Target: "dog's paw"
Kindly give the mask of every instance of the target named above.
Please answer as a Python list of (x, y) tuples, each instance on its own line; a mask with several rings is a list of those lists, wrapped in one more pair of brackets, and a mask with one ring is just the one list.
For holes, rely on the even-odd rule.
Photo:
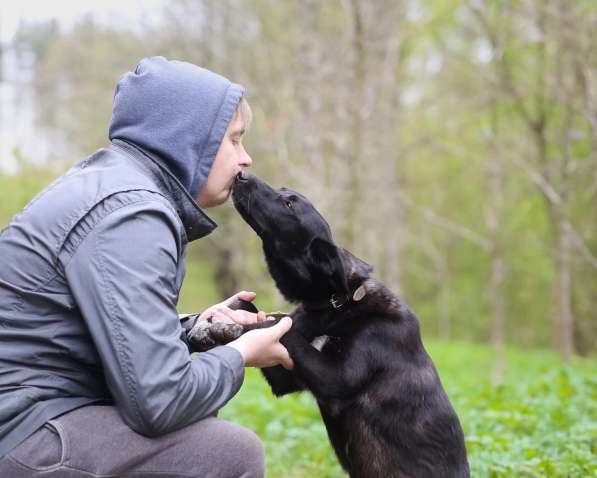
[(207, 320), (198, 320), (187, 334), (187, 338), (192, 349), (199, 352), (209, 350), (219, 345), (224, 345), (236, 339), (242, 335), (243, 329), (242, 325), (220, 322), (211, 322)]

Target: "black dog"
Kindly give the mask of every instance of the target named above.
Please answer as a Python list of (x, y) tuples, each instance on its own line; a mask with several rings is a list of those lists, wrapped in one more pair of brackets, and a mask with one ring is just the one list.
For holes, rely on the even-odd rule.
[[(349, 252), (335, 245), (329, 225), (305, 197), (285, 188), (276, 190), (254, 177), (242, 173), (237, 177), (233, 190), (234, 205), (243, 218), (261, 238), (268, 268), (280, 291), (286, 299), (299, 305), (292, 314), (293, 328), (280, 340), (288, 349), (295, 365), (291, 372), (279, 366), (262, 370), (274, 393), (278, 396), (305, 389), (311, 391), (316, 398), (332, 444), (341, 464), (351, 477), (368, 478), (462, 478), (470, 476), (463, 434), (459, 421), (447, 397), (433, 363), (423, 347), (417, 318), (402, 300), (369, 275), (373, 268)], [(312, 345), (313, 340), (323, 336), (325, 341), (319, 350)], [(262, 323), (243, 327), (244, 331), (272, 324)]]

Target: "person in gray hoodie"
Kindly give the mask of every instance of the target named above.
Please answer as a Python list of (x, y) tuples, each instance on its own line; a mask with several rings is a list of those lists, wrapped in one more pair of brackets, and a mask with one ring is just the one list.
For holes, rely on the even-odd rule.
[[(226, 202), (236, 175), (252, 163), (241, 142), (251, 114), (242, 87), (210, 71), (185, 62), (156, 57), (145, 59), (118, 81), (109, 133), (110, 145), (93, 153), (36, 196), (0, 233), (0, 477), (162, 476), (167, 477), (256, 477), (264, 475), (263, 445), (252, 432), (214, 416), (241, 388), (245, 366), (293, 365), (279, 339), (292, 325), (289, 317), (269, 329), (255, 330), (227, 345), (192, 355), (185, 335), (192, 324), (180, 322), (176, 306), (185, 271), (184, 258), (187, 244), (212, 232), (216, 225), (202, 210)], [(264, 315), (231, 310), (226, 307), (235, 297), (253, 301), (255, 293), (242, 292), (203, 313), (215, 319), (245, 323), (264, 319)]]

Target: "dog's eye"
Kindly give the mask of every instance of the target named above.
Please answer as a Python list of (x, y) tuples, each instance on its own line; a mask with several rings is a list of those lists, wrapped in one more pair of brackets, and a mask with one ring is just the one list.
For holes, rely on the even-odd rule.
[(285, 199), (285, 206), (290, 209), (294, 208), (293, 207), (293, 203), (292, 201), (287, 199), (286, 201)]

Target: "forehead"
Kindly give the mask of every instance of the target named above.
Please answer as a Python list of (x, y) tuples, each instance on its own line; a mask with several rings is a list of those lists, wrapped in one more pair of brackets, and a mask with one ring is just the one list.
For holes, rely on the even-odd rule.
[(302, 204), (306, 205), (312, 211), (313, 215), (312, 217), (316, 218), (324, 223), (330, 228), (326, 220), (310, 201), (303, 195), (293, 190), (284, 187), (277, 190), (284, 197), (288, 197), (292, 196), (298, 198)]
[(303, 201), (311, 205), (312, 205), (308, 199), (306, 197), (299, 193), (295, 191), (285, 187), (283, 187), (278, 189), (278, 191), (281, 195), (286, 196), (295, 196), (299, 198)]
[(237, 115), (234, 115), (229, 124), (227, 129), (227, 133), (232, 134), (243, 132), (245, 131), (246, 127), (245, 122), (241, 116), (242, 115), (235, 114)]

